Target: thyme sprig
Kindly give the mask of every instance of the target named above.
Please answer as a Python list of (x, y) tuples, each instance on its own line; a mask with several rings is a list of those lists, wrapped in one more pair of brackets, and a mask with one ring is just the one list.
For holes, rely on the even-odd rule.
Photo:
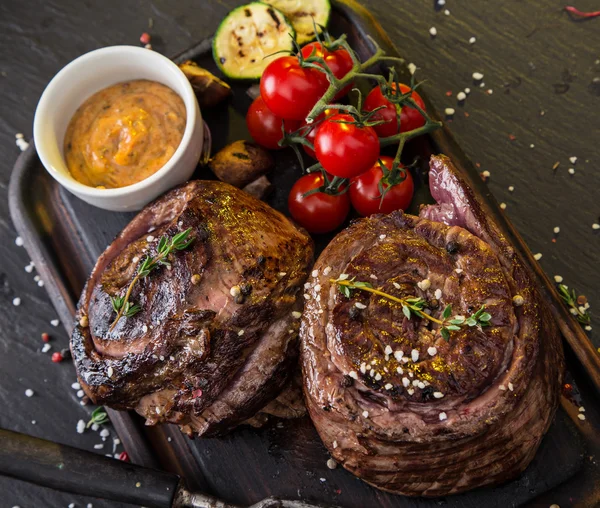
[(86, 428), (90, 428), (93, 424), (102, 425), (109, 422), (109, 419), (107, 414), (103, 407), (98, 407), (92, 412), (90, 420), (87, 423)]
[(110, 298), (113, 309), (117, 314), (115, 319), (111, 325), (109, 331), (112, 331), (122, 316), (131, 317), (138, 313), (142, 309), (139, 305), (131, 303), (130, 299), (134, 286), (139, 280), (148, 276), (153, 271), (161, 266), (167, 266), (170, 270), (171, 264), (167, 257), (175, 251), (180, 251), (186, 249), (193, 242), (194, 238), (189, 238), (191, 228), (177, 234), (171, 238), (164, 236), (159, 240), (156, 256), (146, 256), (138, 268), (136, 275), (130, 283), (124, 296), (113, 296)]
[(587, 311), (587, 309), (585, 297), (577, 295), (575, 290), (569, 290), (568, 286), (562, 284), (558, 285), (559, 294), (565, 303), (570, 308), (570, 312), (575, 316), (579, 323), (588, 326), (591, 324), (591, 317)]
[(449, 341), (450, 337), (450, 332), (459, 331), (463, 328), (468, 327), (485, 327), (490, 325), (491, 314), (485, 311), (485, 304), (479, 310), (467, 317), (460, 315), (456, 315), (452, 317), (452, 307), (450, 304), (445, 307), (442, 313), (441, 320), (434, 317), (424, 311), (428, 303), (423, 297), (412, 296), (401, 298), (397, 297), (376, 289), (369, 282), (356, 281), (355, 278), (350, 279), (341, 277), (337, 279), (330, 279), (330, 282), (337, 284), (339, 291), (348, 298), (350, 298), (353, 290), (359, 290), (368, 292), (380, 296), (389, 300), (400, 304), (403, 312), (407, 319), (411, 319), (413, 315), (433, 322), (441, 326), (440, 332), (445, 341)]

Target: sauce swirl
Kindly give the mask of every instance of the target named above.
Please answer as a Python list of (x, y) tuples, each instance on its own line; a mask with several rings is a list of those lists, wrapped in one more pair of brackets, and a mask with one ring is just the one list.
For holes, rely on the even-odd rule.
[(71, 174), (79, 183), (98, 188), (116, 188), (128, 186), (141, 181), (152, 175), (167, 163), (179, 146), (186, 126), (186, 110), (182, 98), (167, 86), (150, 80), (133, 80), (114, 85), (97, 92), (85, 101), (74, 114), (67, 129), (64, 145), (65, 160)]

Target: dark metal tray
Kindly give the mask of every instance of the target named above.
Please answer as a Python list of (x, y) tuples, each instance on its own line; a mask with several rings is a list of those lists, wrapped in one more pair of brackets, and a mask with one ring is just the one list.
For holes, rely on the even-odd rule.
[[(496, 488), (482, 488), (466, 494), (435, 500), (414, 499), (383, 493), (359, 481), (341, 468), (329, 470), (326, 465), (328, 455), (308, 418), (269, 423), (264, 429), (240, 428), (224, 438), (188, 440), (174, 426), (145, 427), (135, 414), (110, 411), (111, 420), (132, 460), (137, 463), (180, 473), (191, 488), (204, 490), (233, 503), (252, 503), (270, 495), (308, 500), (350, 507), (391, 506), (436, 506), (440, 504), (457, 507), (516, 506), (531, 502), (546, 507), (553, 498), (552, 490), (567, 482), (578, 493), (570, 498), (583, 506), (592, 506), (599, 497), (600, 471), (586, 458), (600, 450), (597, 434), (578, 425), (576, 404), (563, 397), (563, 404), (534, 461), (519, 479)], [(44, 170), (32, 145), (18, 160), (11, 178), (9, 195), (11, 216), (62, 320), (70, 333), (77, 300), (95, 260), (133, 215), (107, 212), (91, 207), (63, 190)], [(558, 316), (568, 349), (569, 368), (579, 383), (580, 390), (593, 392), (600, 386), (600, 363), (586, 336), (557, 300), (553, 286), (541, 270), (518, 234), (506, 219), (471, 163), (445, 128), (429, 136), (415, 140), (407, 147), (407, 161), (419, 155), (420, 163), (414, 170), (417, 187), (415, 204), (430, 200), (422, 171), (431, 153), (445, 153), (452, 158), (483, 203), (484, 209), (493, 217), (539, 279), (544, 294)], [(347, 33), (351, 44), (364, 59), (374, 48), (369, 35), (390, 54), (397, 54), (391, 42), (368, 12), (350, 0), (335, 2), (330, 28), (333, 34)], [(246, 93), (247, 85), (236, 83), (230, 104), (202, 114), (212, 130), (214, 152), (235, 139), (249, 138), (243, 118), (251, 100)], [(268, 203), (285, 213), (287, 194), (300, 173), (299, 163), (290, 149), (275, 153), (276, 165), (272, 180), (276, 189)], [(206, 40), (175, 57), (176, 61), (191, 59), (216, 73), (211, 54), (211, 40)], [(588, 421), (598, 421), (598, 407), (586, 407)], [(198, 178), (213, 178), (208, 170), (200, 168), (194, 176)], [(331, 239), (330, 235), (315, 239), (319, 250)]]

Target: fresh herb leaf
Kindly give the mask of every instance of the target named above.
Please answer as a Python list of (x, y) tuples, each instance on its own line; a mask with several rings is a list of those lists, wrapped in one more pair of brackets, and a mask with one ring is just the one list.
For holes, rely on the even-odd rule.
[(405, 316), (409, 319), (411, 318), (411, 312), (410, 308), (406, 305), (402, 305), (402, 310)]
[(109, 419), (107, 414), (103, 407), (98, 407), (92, 412), (91, 417), (86, 426), (88, 428), (95, 424), (101, 425), (107, 423)]
[(443, 319), (446, 320), (449, 318), (452, 312), (452, 307), (449, 303), (445, 308), (442, 315)]
[(575, 290), (569, 290), (568, 286), (559, 283), (558, 287), (559, 293), (566, 305), (570, 308), (570, 312), (575, 316), (579, 323), (585, 326), (590, 326), (591, 322), (591, 317), (587, 310), (588, 306), (587, 301), (583, 295), (578, 296)]
[(488, 322), (490, 321), (492, 317), (490, 313), (485, 312), (479, 316), (479, 321), (482, 322)]
[(443, 339), (447, 342), (449, 342), (450, 336), (450, 334), (447, 328), (446, 327), (442, 327), (444, 328), (441, 328), (441, 334)]

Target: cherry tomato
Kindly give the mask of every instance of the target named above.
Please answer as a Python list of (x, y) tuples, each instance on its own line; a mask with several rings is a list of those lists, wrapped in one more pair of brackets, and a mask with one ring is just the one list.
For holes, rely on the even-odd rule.
[[(407, 171), (405, 180), (388, 188), (383, 200), (381, 200), (381, 193), (378, 186), (383, 174), (379, 161), (366, 172), (353, 179), (349, 191), (351, 203), (357, 212), (363, 216), (368, 216), (377, 213), (382, 213), (386, 214), (396, 210), (406, 210), (410, 204), (414, 193), (414, 184), (411, 174)], [(389, 170), (393, 164), (393, 158), (388, 156), (380, 156), (379, 158)]]
[(352, 178), (366, 171), (377, 161), (379, 154), (379, 140), (375, 131), (372, 127), (358, 126), (352, 116), (348, 114), (336, 114), (325, 120), (317, 129), (314, 146), (317, 159), (328, 173), (345, 178)]
[(293, 132), (299, 128), (300, 122), (296, 120), (284, 120), (270, 111), (260, 96), (253, 101), (248, 111), (246, 117), (246, 121), (249, 132), (256, 143), (266, 148), (274, 150), (282, 148), (277, 143), (283, 138), (282, 129), (282, 122), (285, 126), (286, 132)]
[[(341, 48), (333, 51), (329, 51), (322, 46), (320, 42), (313, 42), (304, 46), (301, 51), (304, 58), (309, 58), (314, 51), (313, 55), (324, 59), (327, 66), (332, 71), (336, 78), (341, 79), (349, 72), (352, 70), (353, 64), (351, 56), (345, 49)], [(350, 83), (336, 94), (334, 99), (339, 99), (348, 93), (352, 87), (352, 83)]]
[(350, 210), (350, 200), (347, 193), (339, 195), (330, 195), (322, 192), (318, 192), (305, 197), (306, 193), (324, 185), (324, 179), (322, 173), (318, 172), (305, 175), (298, 180), (291, 189), (288, 199), (288, 208), (295, 221), (311, 233), (327, 233), (339, 227), (344, 221)]
[[(372, 121), (383, 120), (387, 122), (373, 127), (380, 137), (389, 137), (398, 134), (398, 124), (395, 105), (390, 102), (386, 97), (384, 97), (379, 86), (376, 86), (367, 96), (363, 106), (365, 111), (372, 111), (381, 106), (386, 106), (374, 114), (371, 118)], [(420, 127), (425, 124), (425, 120), (418, 110), (404, 105), (401, 110), (400, 121), (400, 132), (406, 132)], [(417, 92), (413, 92), (411, 97), (419, 107), (425, 110), (425, 106), (423, 100)], [(400, 91), (403, 94), (409, 91), (410, 87), (400, 83)], [(395, 83), (392, 83), (392, 89), (396, 89)]]
[[(309, 127), (304, 121), (302, 124), (303, 127), (307, 127), (308, 131), (305, 137), (314, 147), (315, 138), (317, 130), (320, 125), (322, 120), (339, 112), (337, 109), (328, 108), (322, 113), (318, 116), (313, 124), (317, 124), (313, 127)], [(314, 151), (306, 145), (302, 145), (305, 152), (311, 157), (316, 159), (316, 155)]]
[(329, 83), (324, 73), (316, 69), (302, 67), (297, 57), (293, 56), (285, 56), (275, 60), (268, 65), (264, 71), (260, 83), (260, 92), (268, 108), (277, 115), (283, 118), (290, 119), (303, 120), (315, 104), (327, 90)]

